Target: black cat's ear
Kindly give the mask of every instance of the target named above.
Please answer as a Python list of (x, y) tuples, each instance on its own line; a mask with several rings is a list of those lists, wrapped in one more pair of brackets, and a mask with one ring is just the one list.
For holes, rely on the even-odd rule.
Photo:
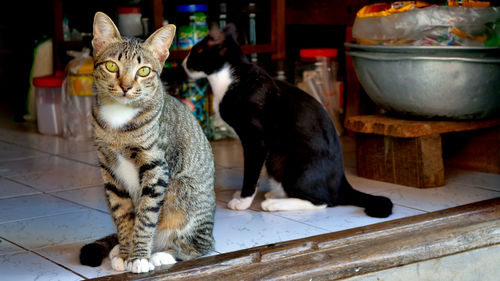
[(111, 19), (105, 14), (101, 12), (97, 12), (94, 17), (92, 46), (93, 46), (95, 54), (99, 53), (102, 49), (111, 43), (116, 42), (122, 40), (119, 32), (117, 28)]
[(236, 43), (237, 41), (238, 35), (236, 26), (232, 23), (228, 23), (230, 24), (227, 24), (223, 31), (225, 35), (226, 38), (232, 38)]
[(162, 63), (168, 58), (169, 54), (169, 49), (175, 35), (176, 26), (172, 24), (169, 24), (162, 27), (156, 31), (147, 39), (145, 43), (149, 50), (153, 52), (158, 60)]
[(223, 31), (221, 30), (217, 24), (212, 24), (212, 25), (209, 32), (210, 38), (208, 42), (209, 47), (210, 46), (219, 45), (225, 40), (225, 35)]

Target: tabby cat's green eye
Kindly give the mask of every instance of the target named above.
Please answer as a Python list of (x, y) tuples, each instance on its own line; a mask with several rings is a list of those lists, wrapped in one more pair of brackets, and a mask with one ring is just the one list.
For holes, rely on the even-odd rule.
[(117, 72), (118, 70), (118, 65), (111, 61), (107, 61), (105, 64), (106, 69), (111, 72)]
[(145, 66), (145, 67), (140, 68), (137, 72), (138, 75), (142, 77), (145, 77), (149, 75), (151, 71), (151, 69), (150, 68)]

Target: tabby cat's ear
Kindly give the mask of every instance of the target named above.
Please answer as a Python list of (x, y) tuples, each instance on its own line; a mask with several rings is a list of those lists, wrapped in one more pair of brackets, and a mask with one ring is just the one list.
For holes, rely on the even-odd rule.
[(93, 46), (95, 54), (99, 53), (102, 49), (111, 43), (122, 40), (120, 34), (117, 28), (111, 19), (105, 14), (101, 12), (97, 12), (94, 17), (92, 46)]
[(156, 31), (147, 39), (145, 43), (149, 50), (153, 52), (153, 53), (162, 65), (169, 55), (169, 49), (175, 35), (176, 26), (172, 24), (169, 24), (162, 27)]

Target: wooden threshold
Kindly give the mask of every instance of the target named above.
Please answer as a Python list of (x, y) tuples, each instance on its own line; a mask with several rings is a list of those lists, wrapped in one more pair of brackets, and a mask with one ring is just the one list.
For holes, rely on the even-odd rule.
[(265, 280), (336, 280), (454, 254), (484, 247), (500, 244), (500, 198), (488, 200), (448, 209), (346, 230), (295, 240), (277, 243), (178, 263), (171, 266), (165, 266), (155, 272), (144, 274), (125, 273), (97, 278), (92, 280)]

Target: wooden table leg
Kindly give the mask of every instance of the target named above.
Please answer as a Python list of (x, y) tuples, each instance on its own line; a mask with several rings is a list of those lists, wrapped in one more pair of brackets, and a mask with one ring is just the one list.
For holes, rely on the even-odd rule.
[(442, 150), (441, 135), (437, 134), (411, 138), (402, 138), (372, 134), (356, 133), (356, 145), (357, 167), (358, 175), (362, 177), (398, 184), (422, 188), (441, 186), (445, 184)]

